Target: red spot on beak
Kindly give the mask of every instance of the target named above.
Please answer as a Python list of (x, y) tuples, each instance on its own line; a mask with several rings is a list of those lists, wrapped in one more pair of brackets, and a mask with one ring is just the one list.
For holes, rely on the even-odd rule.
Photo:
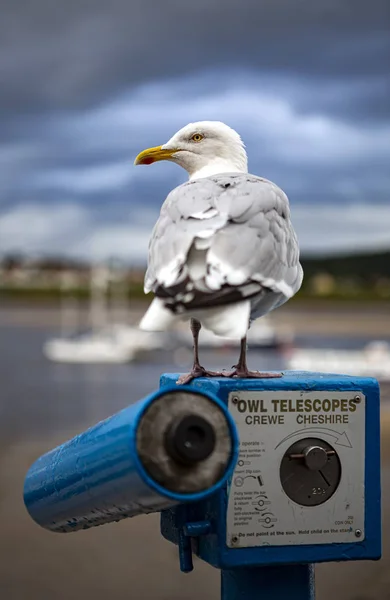
[(155, 160), (151, 157), (145, 157), (142, 161), (141, 165), (142, 164), (149, 165), (153, 163), (154, 161)]

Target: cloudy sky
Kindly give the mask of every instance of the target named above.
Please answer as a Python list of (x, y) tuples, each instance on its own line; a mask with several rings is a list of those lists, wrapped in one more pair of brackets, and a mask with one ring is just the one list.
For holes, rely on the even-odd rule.
[(149, 234), (168, 190), (186, 180), (186, 173), (171, 163), (159, 163), (150, 167), (133, 167), (134, 156), (143, 148), (164, 143), (179, 128), (193, 120), (222, 120), (238, 130), (247, 145), (250, 171), (276, 181), (288, 195), (303, 254), (390, 247), (390, 5), (388, 0), (226, 0), (151, 0), (0, 0), (0, 252), (56, 253), (100, 259), (110, 255), (144, 262)]

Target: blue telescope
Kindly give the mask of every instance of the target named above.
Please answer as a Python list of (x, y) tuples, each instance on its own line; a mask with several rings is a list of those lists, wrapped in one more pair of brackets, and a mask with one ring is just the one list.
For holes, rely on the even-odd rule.
[(238, 438), (235, 424), (224, 403), (211, 393), (187, 386), (164, 386), (156, 392), (101, 422), (39, 458), (30, 468), (25, 479), (24, 492), (25, 505), (32, 519), (42, 527), (55, 532), (72, 532), (142, 514), (160, 511), (180, 504), (200, 501), (222, 488), (235, 467), (238, 454)]
[(102, 422), (38, 459), (31, 467), (25, 479), (24, 498), (28, 512), (39, 525), (52, 531), (67, 532), (88, 528), (144, 513), (161, 512), (160, 529), (164, 538), (178, 547), (180, 568), (184, 573), (193, 570), (193, 554), (221, 571), (221, 600), (252, 600), (260, 596), (272, 600), (314, 600), (314, 564), (319, 562), (380, 559), (381, 553), (380, 434), (380, 395), (378, 382), (373, 379), (334, 374), (285, 371), (282, 377), (261, 379), (199, 378), (187, 386), (177, 386), (178, 374), (162, 374), (158, 391)]

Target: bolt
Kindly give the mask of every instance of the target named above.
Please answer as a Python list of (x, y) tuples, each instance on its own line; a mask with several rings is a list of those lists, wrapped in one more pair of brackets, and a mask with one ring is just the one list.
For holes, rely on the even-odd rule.
[(303, 450), (306, 467), (310, 470), (319, 471), (328, 463), (328, 458), (326, 450), (320, 446), (309, 446)]
[(231, 543), (234, 544), (238, 544), (239, 539), (238, 538), (236, 535), (233, 535), (231, 538)]
[(358, 395), (357, 394), (354, 398), (354, 400), (356, 403), (360, 403), (361, 401), (361, 397)]
[(362, 536), (362, 531), (360, 529), (356, 529), (355, 531), (355, 535), (358, 539), (359, 538)]
[(232, 403), (235, 404), (237, 404), (239, 400), (240, 399), (236, 396), (235, 395), (232, 399)]

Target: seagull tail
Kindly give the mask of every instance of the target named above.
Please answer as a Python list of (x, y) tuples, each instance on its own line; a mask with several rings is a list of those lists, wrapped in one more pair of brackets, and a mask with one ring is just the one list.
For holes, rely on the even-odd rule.
[(193, 317), (199, 318), (204, 327), (218, 336), (229, 339), (239, 340), (245, 337), (249, 328), (250, 308), (250, 301), (247, 300), (223, 307), (218, 307), (202, 311), (202, 313)]
[(178, 316), (173, 314), (170, 310), (165, 307), (163, 302), (158, 298), (154, 298), (147, 311), (140, 322), (139, 327), (141, 330), (158, 332), (159, 331), (165, 331), (173, 326), (178, 319)]
[(223, 338), (239, 340), (246, 336), (249, 327), (250, 311), (251, 308), (249, 300), (244, 301), (222, 307), (218, 307), (196, 311), (193, 313), (185, 315), (175, 315), (169, 309), (165, 307), (163, 301), (155, 297), (142, 319), (139, 325), (140, 329), (146, 331), (165, 331), (173, 327), (177, 321), (189, 319), (191, 316), (199, 320), (204, 328)]

